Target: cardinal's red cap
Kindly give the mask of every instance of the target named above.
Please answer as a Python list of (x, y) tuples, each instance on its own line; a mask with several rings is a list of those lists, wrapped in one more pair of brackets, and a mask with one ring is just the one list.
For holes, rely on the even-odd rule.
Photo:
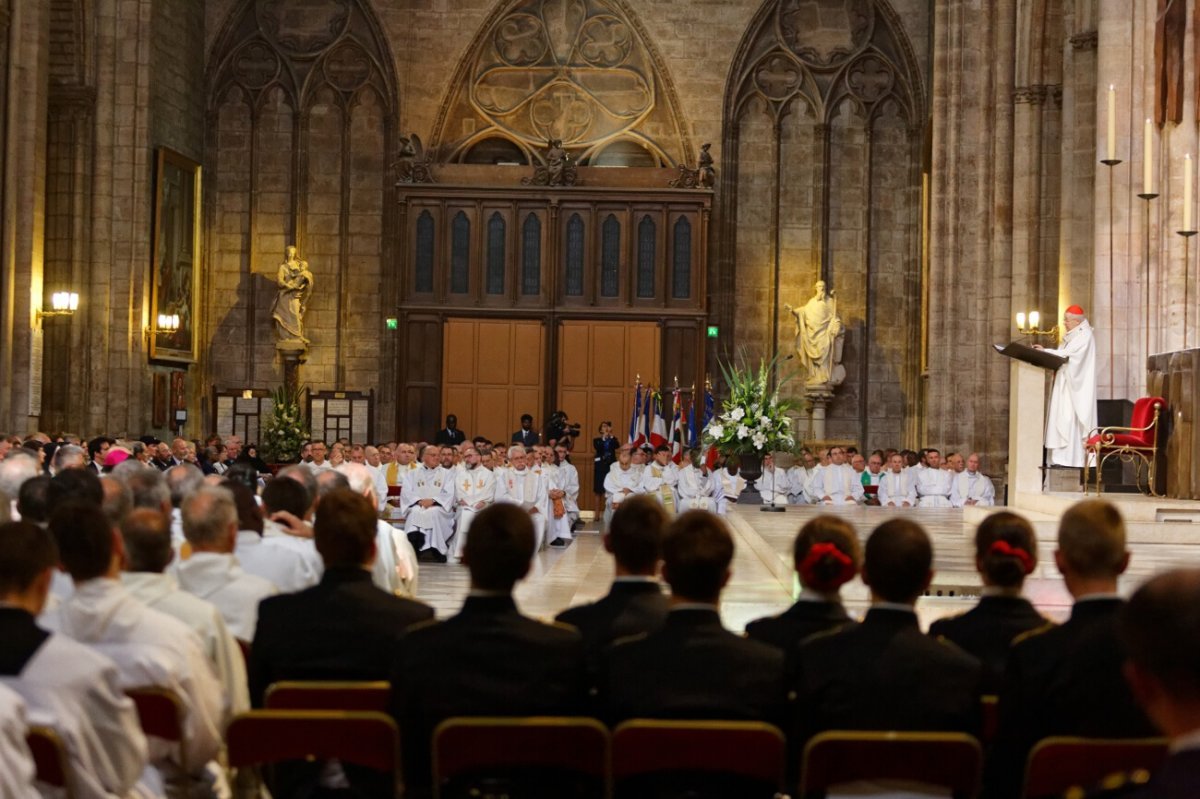
[(1084, 316), (1084, 310), (1080, 306), (1076, 305), (1072, 305), (1067, 308), (1065, 312), (1071, 314), (1080, 316)]

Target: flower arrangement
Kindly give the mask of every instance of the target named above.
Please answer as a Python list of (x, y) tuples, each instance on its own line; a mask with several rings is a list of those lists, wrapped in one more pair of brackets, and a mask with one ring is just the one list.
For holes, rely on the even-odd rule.
[(788, 382), (790, 376), (783, 378), (771, 389), (771, 377), (777, 370), (778, 358), (768, 361), (760, 360), (757, 370), (731, 364), (719, 364), (729, 389), (729, 398), (723, 401), (723, 412), (713, 418), (703, 430), (703, 441), (723, 454), (748, 455), (779, 451), (790, 451), (796, 446), (791, 431), (791, 420), (786, 413), (794, 407), (792, 400), (778, 397), (780, 388)]
[(264, 423), (261, 431), (260, 446), (267, 460), (280, 463), (295, 462), (299, 460), (302, 447), (310, 436), (301, 411), (300, 401), (303, 390), (299, 388), (294, 392), (289, 391), (286, 386), (280, 386), (272, 392), (273, 407), (271, 414)]

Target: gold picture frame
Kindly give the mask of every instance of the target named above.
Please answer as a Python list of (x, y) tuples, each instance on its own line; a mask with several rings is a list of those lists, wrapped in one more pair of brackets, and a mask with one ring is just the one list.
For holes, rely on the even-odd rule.
[[(197, 346), (195, 323), (196, 300), (201, 267), (201, 164), (167, 148), (158, 148), (154, 201), (153, 254), (149, 348), (149, 358), (154, 361), (195, 363)], [(174, 330), (160, 330), (159, 316), (177, 317), (178, 325)]]

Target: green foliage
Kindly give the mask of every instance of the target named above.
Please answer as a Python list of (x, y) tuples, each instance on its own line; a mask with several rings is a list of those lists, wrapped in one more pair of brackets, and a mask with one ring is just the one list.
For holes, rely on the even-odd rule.
[(723, 412), (715, 416), (705, 428), (702, 437), (704, 442), (713, 446), (721, 453), (739, 455), (793, 450), (796, 443), (791, 432), (791, 420), (786, 413), (795, 407), (791, 400), (779, 398), (779, 390), (791, 380), (791, 375), (781, 377), (772, 388), (772, 376), (778, 377), (779, 361), (777, 357), (768, 362), (760, 359), (757, 368), (749, 368), (739, 353), (736, 363), (720, 363), (721, 370), (730, 393), (729, 398), (723, 401)]
[(286, 386), (280, 386), (272, 392), (273, 409), (271, 414), (264, 423), (261, 433), (260, 446), (265, 458), (269, 461), (281, 463), (298, 462), (304, 442), (309, 439), (309, 432), (301, 408), (300, 401), (303, 395), (303, 388), (299, 388), (293, 393), (288, 391)]

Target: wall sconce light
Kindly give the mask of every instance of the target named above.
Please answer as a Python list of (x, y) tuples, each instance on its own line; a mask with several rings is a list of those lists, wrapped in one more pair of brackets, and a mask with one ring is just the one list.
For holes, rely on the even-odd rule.
[(1016, 323), (1018, 331), (1023, 334), (1031, 337), (1046, 336), (1058, 337), (1059, 333), (1059, 328), (1056, 324), (1054, 327), (1044, 330), (1039, 329), (1040, 315), (1039, 311), (1032, 311), (1028, 312), (1018, 312), (1016, 315)]
[(38, 309), (36, 313), (39, 321), (45, 317), (64, 316), (70, 316), (78, 309), (79, 301), (79, 293), (62, 291), (51, 294), (51, 310)]
[(157, 328), (155, 332), (163, 334), (171, 334), (177, 332), (180, 326), (180, 318), (178, 314), (159, 314), (157, 318)]

